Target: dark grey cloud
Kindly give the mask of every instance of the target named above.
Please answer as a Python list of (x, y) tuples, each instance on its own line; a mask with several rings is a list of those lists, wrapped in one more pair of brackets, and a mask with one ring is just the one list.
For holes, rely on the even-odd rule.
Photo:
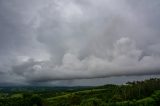
[(13, 1), (5, 0), (0, 0), (0, 75), (1, 83), (14, 83), (18, 84), (41, 83), (52, 83), (66, 80), (79, 79), (88, 79), (104, 77), (119, 76), (146, 75), (151, 75), (160, 74), (160, 35), (159, 25), (160, 12), (159, 14), (160, 6), (160, 1), (156, 0), (152, 1), (148, 0), (142, 0), (138, 1), (132, 0), (123, 0), (119, 1), (113, 0), (99, 0), (101, 1), (93, 0), (39, 0), (11, 0)]

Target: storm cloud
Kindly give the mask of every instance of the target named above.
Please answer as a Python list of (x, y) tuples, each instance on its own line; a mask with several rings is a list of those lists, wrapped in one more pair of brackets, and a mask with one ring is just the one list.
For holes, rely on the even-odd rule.
[(14, 83), (18, 84), (25, 83), (29, 83), (50, 82), (59, 80), (88, 79), (106, 77), (123, 76), (146, 75), (160, 75), (160, 15), (160, 1), (156, 0), (152, 1), (148, 0), (141, 0), (137, 1), (133, 0), (122, 0), (120, 1), (114, 0), (40, 0), (0, 0), (0, 79), (0, 83)]

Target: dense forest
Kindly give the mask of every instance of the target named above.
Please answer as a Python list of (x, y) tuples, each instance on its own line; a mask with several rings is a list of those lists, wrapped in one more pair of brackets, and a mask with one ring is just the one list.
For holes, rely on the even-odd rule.
[(102, 86), (92, 87), (1, 87), (0, 90), (0, 106), (159, 106), (160, 102), (160, 79), (156, 78), (153, 78), (148, 80), (142, 81), (127, 82), (126, 84), (120, 85), (116, 85), (110, 84)]

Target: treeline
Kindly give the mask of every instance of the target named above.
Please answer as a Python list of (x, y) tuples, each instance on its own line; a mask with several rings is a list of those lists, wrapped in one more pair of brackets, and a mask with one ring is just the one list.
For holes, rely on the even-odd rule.
[(111, 101), (122, 101), (127, 100), (140, 99), (150, 96), (154, 91), (159, 90), (160, 90), (160, 79), (156, 78), (152, 79), (143, 81), (138, 81), (130, 82), (126, 83), (126, 85), (117, 86), (116, 89), (117, 87), (117, 91), (115, 88), (114, 94), (112, 98), (113, 100)]
[(43, 103), (45, 103), (43, 99), (38, 95), (34, 94), (25, 94), (24, 92), (23, 97), (19, 97), (9, 98), (1, 98), (0, 101), (0, 106), (44, 106), (45, 104)]

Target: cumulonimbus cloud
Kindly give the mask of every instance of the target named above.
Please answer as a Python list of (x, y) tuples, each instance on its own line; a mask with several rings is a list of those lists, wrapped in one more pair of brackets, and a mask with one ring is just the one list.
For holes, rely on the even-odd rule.
[(77, 54), (67, 52), (63, 57), (62, 60), (62, 64), (56, 64), (55, 66), (51, 60), (47, 61), (38, 61), (40, 62), (31, 59), (14, 67), (13, 66), (13, 71), (17, 74), (24, 77), (30, 81), (37, 82), (43, 82), (55, 80), (80, 79), (93, 78), (108, 77), (112, 76), (133, 75), (145, 75), (149, 74), (153, 75), (156, 74), (160, 74), (159, 71), (159, 65), (160, 61), (159, 60), (159, 56), (143, 56), (143, 58), (139, 59), (143, 53), (142, 50), (138, 49), (133, 41), (132, 41), (128, 38), (122, 38), (115, 42), (114, 47), (111, 51), (110, 49), (107, 57), (103, 58), (93, 55), (88, 56), (83, 59), (80, 60)]
[(160, 2), (156, 0), (152, 2), (148, 0), (134, 1), (120, 0), (122, 1), (110, 0), (82, 0), (78, 1), (74, 0), (50, 0), (42, 1), (44, 0), (26, 1), (15, 0), (13, 1), (1, 1), (0, 6), (0, 17), (1, 15), (0, 22), (1, 22), (0, 29), (1, 33), (0, 38), (0, 59), (2, 60), (0, 63), (0, 72), (4, 82), (9, 77), (13, 82), (20, 83), (19, 80), (22, 82), (44, 82), (56, 80), (79, 79), (104, 77), (130, 75), (138, 75), (159, 74), (160, 65), (160, 46), (159, 17), (160, 17), (158, 5)]

